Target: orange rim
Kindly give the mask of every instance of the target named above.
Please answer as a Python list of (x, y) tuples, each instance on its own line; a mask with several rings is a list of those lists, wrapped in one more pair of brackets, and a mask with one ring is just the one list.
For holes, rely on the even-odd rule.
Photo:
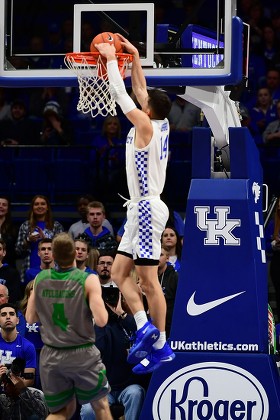
[[(82, 64), (86, 61), (88, 65), (96, 65), (98, 60), (101, 56), (102, 55), (98, 52), (81, 52), (79, 53), (74, 52), (68, 53), (67, 53), (65, 57), (78, 64)], [(124, 64), (122, 63), (126, 62), (129, 63), (133, 61), (133, 56), (132, 54), (124, 53), (116, 53), (116, 56), (118, 60), (119, 66)]]

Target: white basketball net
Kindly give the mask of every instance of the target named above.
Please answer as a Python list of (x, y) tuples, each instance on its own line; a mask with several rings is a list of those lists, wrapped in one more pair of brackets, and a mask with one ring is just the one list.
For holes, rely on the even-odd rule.
[[(90, 112), (93, 118), (99, 115), (105, 117), (109, 114), (113, 116), (116, 115), (116, 104), (110, 93), (109, 84), (107, 73), (106, 60), (102, 59), (102, 56), (96, 57), (96, 64), (89, 64), (89, 55), (81, 53), (75, 55), (67, 54), (64, 60), (67, 67), (77, 75), (79, 86), (79, 101), (77, 105), (77, 110), (86, 114)], [(120, 72), (123, 77), (130, 61), (130, 57), (129, 54), (126, 58), (125, 55), (118, 63)]]

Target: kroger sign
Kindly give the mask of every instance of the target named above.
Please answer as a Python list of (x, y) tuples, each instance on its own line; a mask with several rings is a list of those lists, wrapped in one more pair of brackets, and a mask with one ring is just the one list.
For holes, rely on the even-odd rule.
[(153, 400), (153, 420), (160, 420), (252, 420), (264, 420), (268, 419), (269, 410), (268, 399), (265, 390), (259, 381), (249, 372), (237, 366), (231, 364), (215, 362), (205, 362), (187, 366), (175, 372), (161, 384)]

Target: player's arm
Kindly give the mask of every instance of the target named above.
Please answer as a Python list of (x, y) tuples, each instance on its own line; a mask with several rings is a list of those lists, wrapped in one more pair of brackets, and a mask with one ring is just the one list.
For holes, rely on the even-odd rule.
[(31, 291), (28, 301), (25, 316), (26, 321), (30, 324), (40, 321), (39, 317), (36, 311), (35, 300), (35, 280), (34, 282), (34, 287)]
[[(110, 86), (110, 92), (112, 97), (119, 105), (125, 115), (136, 128), (136, 130), (141, 130), (141, 137), (146, 144), (150, 141), (153, 131), (150, 119), (147, 113), (142, 111), (137, 108), (134, 102), (127, 92), (122, 78), (120, 74), (116, 57), (114, 45), (107, 43), (102, 43), (94, 45), (107, 60), (107, 69)], [(140, 105), (142, 106), (141, 102), (144, 103), (144, 95), (141, 99)], [(147, 94), (146, 100), (148, 100), (148, 96)]]
[(143, 107), (148, 97), (147, 86), (146, 81), (143, 70), (141, 64), (138, 49), (124, 37), (120, 34), (115, 34), (121, 39), (124, 50), (129, 53), (133, 55), (132, 69), (131, 74), (132, 89), (141, 107)]
[(95, 274), (90, 274), (87, 278), (85, 284), (85, 289), (91, 311), (94, 319), (97, 326), (103, 327), (107, 324), (108, 318), (108, 312), (105, 306), (102, 296), (101, 287), (100, 282), (98, 278)]

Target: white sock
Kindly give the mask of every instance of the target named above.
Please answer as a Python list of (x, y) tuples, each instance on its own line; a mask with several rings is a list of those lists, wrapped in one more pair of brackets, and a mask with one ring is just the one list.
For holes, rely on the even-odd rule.
[(164, 331), (165, 332), (160, 332), (160, 335), (158, 339), (153, 346), (153, 348), (157, 350), (163, 348), (164, 344), (165, 346), (166, 340), (166, 332)]
[(134, 314), (134, 318), (137, 326), (137, 330), (138, 330), (143, 327), (148, 320), (147, 317), (146, 312), (144, 310), (140, 310), (142, 311), (139, 311)]

